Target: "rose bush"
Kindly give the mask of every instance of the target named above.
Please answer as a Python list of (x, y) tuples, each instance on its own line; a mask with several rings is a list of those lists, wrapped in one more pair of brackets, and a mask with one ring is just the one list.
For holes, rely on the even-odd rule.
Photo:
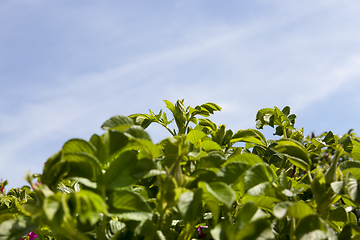
[[(183, 99), (174, 103), (164, 101), (172, 117), (169, 121), (165, 112), (120, 116), (115, 116), (107, 120), (102, 126), (104, 134), (100, 136), (95, 134), (88, 140), (72, 139), (66, 142), (60, 150), (47, 160), (42, 173), (26, 176), (30, 185), (11, 189), (5, 194), (6, 181), (0, 183), (0, 240), (5, 239), (17, 240), (22, 239), (119, 239), (145, 240), (156, 239), (216, 239), (355, 239), (360, 238), (360, 230), (358, 226), (358, 207), (360, 203), (360, 139), (351, 131), (339, 137), (330, 131), (317, 136), (304, 136), (304, 129), (295, 128), (296, 115), (290, 113), (290, 108), (263, 108), (256, 113), (256, 128), (234, 131), (211, 121), (208, 117), (222, 108), (211, 102), (194, 107), (185, 107)], [(154, 123), (161, 125), (172, 135), (155, 144), (145, 129)], [(260, 131), (265, 125), (275, 129), (276, 139), (267, 139)]]

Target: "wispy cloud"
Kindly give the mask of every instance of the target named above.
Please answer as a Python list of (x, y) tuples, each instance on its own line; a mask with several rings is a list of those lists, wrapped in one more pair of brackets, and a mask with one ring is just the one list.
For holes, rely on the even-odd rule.
[[(146, 112), (148, 108), (158, 110), (163, 107), (162, 99), (176, 100), (184, 97), (187, 104), (195, 105), (210, 101), (218, 103), (224, 110), (212, 118), (217, 122), (224, 123), (233, 129), (253, 127), (255, 114), (258, 108), (289, 105), (296, 111), (302, 111), (320, 100), (328, 97), (345, 84), (352, 84), (359, 76), (360, 53), (358, 27), (360, 18), (357, 14), (360, 4), (350, 1), (305, 1), (293, 3), (285, 1), (255, 1), (251, 3), (231, 3), (223, 9), (223, 4), (205, 1), (185, 1), (155, 5), (151, 4), (137, 5), (133, 3), (88, 3), (83, 5), (72, 3), (37, 1), (23, 8), (27, 1), (7, 2), (0, 6), (0, 22), (11, 22), (11, 27), (0, 23), (0, 32), (4, 37), (0, 41), (5, 54), (0, 60), (4, 67), (0, 68), (2, 81), (0, 112), (0, 127), (0, 163), (3, 167), (0, 171), (0, 176), (17, 183), (21, 171), (29, 170), (36, 172), (41, 171), (41, 164), (69, 138), (78, 137), (88, 138), (94, 132), (101, 133), (100, 126), (103, 121), (115, 114), (130, 114), (136, 112)], [(224, 14), (232, 8), (239, 8), (243, 13)], [(162, 135), (156, 130), (150, 130), (155, 139)]]

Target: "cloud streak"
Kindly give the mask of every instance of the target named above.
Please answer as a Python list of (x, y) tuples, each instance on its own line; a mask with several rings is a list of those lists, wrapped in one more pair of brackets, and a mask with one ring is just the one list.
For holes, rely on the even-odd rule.
[[(1, 89), (0, 120), (0, 139), (0, 176), (17, 185), (22, 171), (29, 170), (36, 172), (41, 171), (41, 163), (60, 148), (65, 141), (73, 137), (89, 138), (93, 132), (102, 133), (99, 127), (107, 118), (117, 114), (127, 115), (136, 112), (145, 112), (150, 108), (156, 111), (163, 107), (162, 99), (174, 100), (184, 98), (187, 104), (195, 105), (210, 101), (223, 106), (223, 111), (213, 117), (214, 121), (225, 124), (234, 130), (254, 126), (254, 117), (258, 108), (290, 105), (295, 112), (303, 112), (332, 95), (345, 85), (352, 85), (360, 75), (360, 48), (357, 44), (360, 36), (356, 31), (360, 18), (356, 11), (360, 4), (351, 2), (306, 1), (299, 3), (255, 1), (251, 3), (232, 3), (225, 9), (212, 2), (181, 1), (173, 4), (167, 3), (158, 8), (152, 4), (139, 7), (132, 4), (88, 3), (83, 6), (68, 3), (37, 1), (28, 10), (22, 9), (23, 1), (2, 3), (3, 9), (14, 10), (16, 14), (5, 14), (0, 17), (5, 23), (17, 17), (11, 28), (0, 23), (0, 33), (5, 37), (0, 43), (7, 57), (0, 57), (0, 63), (9, 68), (0, 68), (0, 77), (6, 81)], [(235, 13), (224, 15), (225, 10), (239, 7), (243, 12), (243, 16)], [(149, 129), (154, 139), (162, 138), (162, 134), (156, 127)], [(37, 17), (36, 13), (45, 9), (49, 10)]]

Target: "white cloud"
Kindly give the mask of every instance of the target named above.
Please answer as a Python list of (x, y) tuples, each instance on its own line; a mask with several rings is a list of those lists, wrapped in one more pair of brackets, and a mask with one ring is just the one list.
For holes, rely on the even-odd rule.
[[(219, 14), (218, 9), (206, 9), (192, 1), (184, 1), (180, 4), (167, 4), (160, 9), (147, 5), (142, 10), (122, 3), (121, 14), (117, 12), (119, 5), (93, 4), (89, 3), (85, 6), (73, 6), (58, 2), (54, 5), (39, 0), (31, 9), (3, 15), (3, 21), (19, 16), (10, 28), (0, 23), (0, 30), (3, 36), (26, 36), (27, 32), (18, 31), (18, 26), (35, 26), (40, 21), (49, 20), (36, 30), (41, 34), (30, 38), (41, 43), (34, 46), (39, 55), (28, 55), (24, 52), (10, 51), (20, 63), (26, 63), (22, 74), (12, 76), (33, 80), (14, 87), (9, 87), (1, 97), (3, 104), (0, 108), (0, 124), (7, 127), (0, 129), (0, 134), (7, 138), (0, 138), (0, 162), (6, 169), (1, 171), (0, 175), (15, 179), (5, 170), (14, 168), (15, 164), (24, 164), (19, 171), (34, 169), (35, 164), (43, 161), (69, 137), (87, 136), (93, 132), (102, 132), (99, 128), (102, 122), (112, 115), (147, 111), (148, 107), (156, 111), (164, 106), (161, 99), (174, 100), (185, 97), (185, 103), (195, 105), (210, 101), (223, 106), (223, 111), (213, 117), (214, 121), (227, 124), (231, 129), (253, 127), (256, 112), (259, 108), (288, 105), (299, 111), (336, 92), (340, 86), (351, 83), (359, 76), (360, 50), (357, 46), (360, 36), (356, 30), (360, 19), (357, 13), (360, 3), (333, 1), (305, 1), (301, 2), (275, 1), (255, 1), (251, 7), (252, 13), (245, 16), (223, 16), (215, 18), (213, 14)], [(32, 60), (36, 69), (44, 69), (45, 75), (28, 69)], [(19, 5), (14, 6), (9, 1), (6, 9), (17, 9)], [(6, 110), (6, 103), (13, 104), (14, 111)], [(0, 77), (12, 74), (0, 69)], [(39, 17), (34, 14), (44, 9), (49, 9)], [(42, 145), (47, 148), (46, 154), (40, 153)], [(188, 6), (193, 4), (194, 10), (187, 12)], [(0, 42), (6, 50), (7, 40)], [(48, 142), (60, 145), (49, 147)], [(29, 25), (22, 16), (29, 17)], [(52, 78), (45, 82), (44, 77)], [(23, 42), (19, 40), (19, 49)], [(15, 66), (18, 62), (9, 62)]]

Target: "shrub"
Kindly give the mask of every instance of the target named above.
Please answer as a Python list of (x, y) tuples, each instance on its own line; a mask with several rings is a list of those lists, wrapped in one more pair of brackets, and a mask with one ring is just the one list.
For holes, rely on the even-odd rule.
[[(164, 101), (173, 118), (169, 121), (165, 112), (119, 116), (108, 119), (101, 127), (106, 131), (101, 136), (94, 134), (89, 141), (81, 139), (72, 139), (66, 142), (60, 150), (47, 160), (42, 173), (26, 176), (30, 186), (10, 189), (6, 195), (3, 190), (8, 181), (0, 182), (0, 239), (72, 239), (76, 240), (103, 239), (159, 239), (230, 239), (347, 239), (360, 237), (360, 230), (358, 226), (358, 206), (360, 202), (360, 139), (351, 131), (342, 136), (335, 135), (330, 131), (317, 136), (304, 136), (304, 130), (295, 128), (296, 115), (290, 113), (290, 108), (263, 108), (256, 113), (256, 129), (239, 130), (235, 132), (211, 121), (208, 117), (222, 108), (211, 102), (194, 107), (185, 107), (184, 100), (179, 100), (175, 104)], [(154, 145), (145, 129), (153, 123), (161, 124), (171, 135)], [(266, 139), (260, 131), (266, 124), (274, 129), (278, 140)]]

